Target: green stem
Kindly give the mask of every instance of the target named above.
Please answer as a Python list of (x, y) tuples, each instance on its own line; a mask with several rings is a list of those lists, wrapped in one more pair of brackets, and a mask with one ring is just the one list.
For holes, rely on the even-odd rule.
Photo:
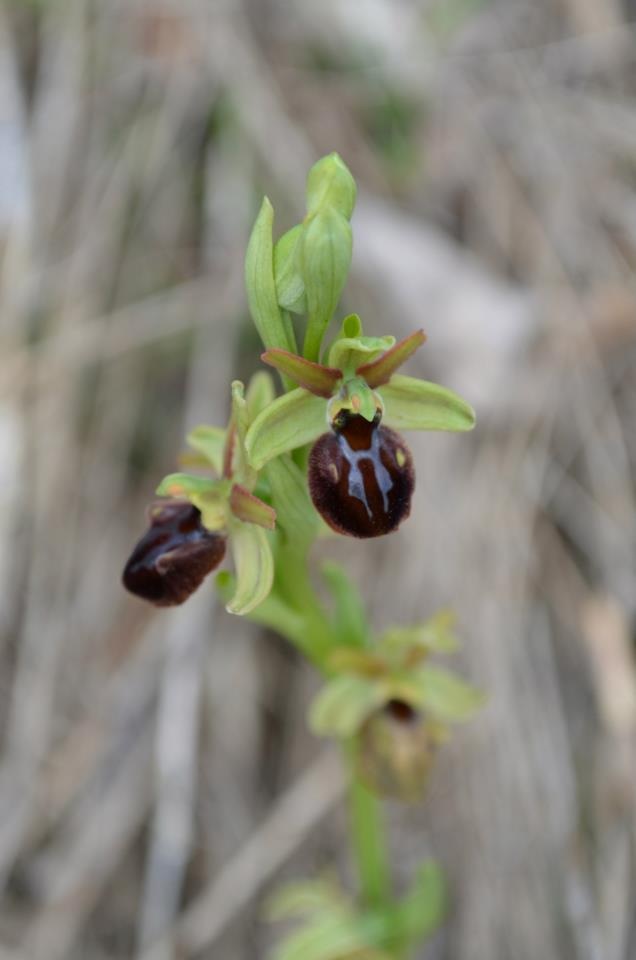
[(378, 908), (386, 904), (390, 897), (390, 888), (391, 884), (385, 831), (380, 800), (365, 787), (355, 774), (354, 765), (355, 753), (359, 746), (355, 743), (350, 751), (351, 782), (349, 803), (353, 850), (358, 874), (361, 896), (367, 905)]

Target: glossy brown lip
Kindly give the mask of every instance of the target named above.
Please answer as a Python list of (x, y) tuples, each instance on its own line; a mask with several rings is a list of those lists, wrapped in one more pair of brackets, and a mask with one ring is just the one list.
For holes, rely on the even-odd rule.
[(170, 501), (164, 502), (158, 501), (149, 508), (150, 527), (136, 545), (124, 569), (122, 579), (125, 588), (135, 595), (158, 606), (180, 605), (199, 587), (205, 577), (220, 564), (225, 554), (226, 540), (224, 536), (208, 531), (202, 524), (199, 510), (187, 502)]
[(414, 475), (411, 455), (403, 440), (395, 431), (380, 425), (379, 416), (371, 423), (359, 415), (341, 412), (335, 422), (333, 432), (324, 434), (314, 445), (309, 458), (308, 475), (311, 498), (316, 508), (326, 522), (337, 532), (361, 538), (377, 537), (394, 531), (409, 514), (411, 498), (414, 487)]

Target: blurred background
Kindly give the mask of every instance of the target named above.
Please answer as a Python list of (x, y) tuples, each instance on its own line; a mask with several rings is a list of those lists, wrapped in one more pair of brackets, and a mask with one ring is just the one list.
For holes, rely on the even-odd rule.
[(338, 757), (306, 733), (305, 710), (317, 679), (280, 641), (222, 610), (207, 586), (181, 609), (157, 612), (125, 594), (118, 579), (158, 480), (174, 468), (185, 430), (201, 422), (225, 423), (231, 379), (256, 369), (259, 345), (248, 321), (242, 278), (244, 246), (263, 192), (272, 197), (281, 233), (302, 216), (305, 174), (317, 157), (337, 149), (359, 182), (353, 269), (342, 308), (361, 313), (368, 333), (404, 335), (423, 325), (429, 338), (409, 370), (460, 391), (478, 410), (478, 428), (471, 436), (411, 435), (418, 480), (412, 518), (394, 537), (364, 546), (334, 538), (317, 551), (349, 565), (378, 628), (420, 619), (449, 604), (457, 610), (464, 645), (458, 666), (489, 694), (488, 706), (442, 751), (422, 807), (389, 807), (397, 884), (404, 884), (419, 861), (432, 853), (448, 871), (452, 906), (445, 926), (419, 956), (439, 960), (630, 960), (636, 957), (636, 673), (634, 667), (636, 524), (636, 34), (629, 0), (64, 0), (3, 0), (0, 26), (0, 960), (263, 959), (273, 935), (262, 919), (263, 898), (281, 879), (308, 876), (333, 863), (349, 877)]

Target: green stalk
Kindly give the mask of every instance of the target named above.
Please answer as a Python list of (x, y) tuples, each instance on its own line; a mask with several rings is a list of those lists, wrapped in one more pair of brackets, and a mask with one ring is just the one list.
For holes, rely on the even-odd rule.
[(387, 846), (381, 804), (377, 796), (370, 792), (356, 776), (354, 766), (355, 751), (359, 748), (356, 742), (350, 752), (350, 773), (351, 781), (349, 799), (349, 805), (353, 851), (358, 875), (361, 898), (369, 907), (382, 908), (390, 899), (390, 890), (391, 884)]

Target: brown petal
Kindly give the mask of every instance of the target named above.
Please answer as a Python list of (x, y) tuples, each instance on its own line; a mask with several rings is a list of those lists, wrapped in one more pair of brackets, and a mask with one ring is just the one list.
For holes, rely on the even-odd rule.
[(198, 588), (205, 577), (220, 564), (225, 554), (226, 540), (225, 536), (208, 531), (202, 524), (200, 511), (189, 503), (180, 501), (157, 501), (149, 510), (150, 527), (136, 545), (125, 567), (122, 578), (124, 586), (133, 594), (158, 606), (169, 606), (181, 604)]

